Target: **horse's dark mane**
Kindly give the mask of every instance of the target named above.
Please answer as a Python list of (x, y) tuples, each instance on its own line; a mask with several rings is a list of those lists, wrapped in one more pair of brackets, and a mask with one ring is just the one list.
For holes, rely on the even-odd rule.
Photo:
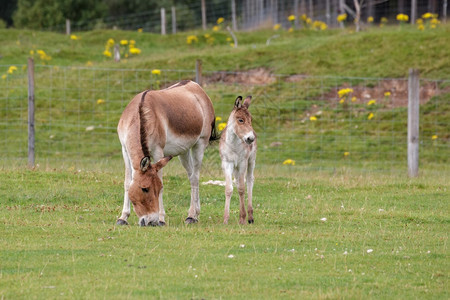
[(150, 152), (148, 148), (147, 142), (146, 125), (146, 120), (145, 115), (143, 109), (143, 105), (145, 98), (146, 95), (149, 90), (146, 90), (143, 94), (141, 98), (141, 100), (139, 104), (139, 108), (140, 128), (140, 139), (142, 150), (145, 158), (146, 157), (150, 157)]

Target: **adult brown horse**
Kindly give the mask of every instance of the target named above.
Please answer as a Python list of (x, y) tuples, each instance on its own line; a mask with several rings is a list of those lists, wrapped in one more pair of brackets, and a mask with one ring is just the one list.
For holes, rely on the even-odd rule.
[(199, 174), (204, 152), (210, 141), (216, 139), (215, 122), (215, 113), (210, 99), (204, 91), (197, 83), (190, 81), (182, 81), (165, 89), (156, 91), (145, 91), (135, 96), (123, 112), (118, 125), (118, 132), (125, 164), (124, 203), (121, 216), (116, 223), (120, 225), (128, 225), (127, 220), (130, 214), (130, 200), (139, 219), (139, 226), (150, 226), (165, 225), (165, 213), (163, 202), (162, 168), (168, 163), (173, 156), (179, 156), (181, 162), (187, 172), (191, 186), (191, 202), (186, 223), (197, 223), (200, 210), (199, 189)]

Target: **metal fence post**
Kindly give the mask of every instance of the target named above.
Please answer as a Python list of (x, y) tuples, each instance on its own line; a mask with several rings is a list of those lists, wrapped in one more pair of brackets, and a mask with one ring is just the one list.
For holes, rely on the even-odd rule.
[(66, 19), (66, 35), (70, 35), (71, 33), (71, 23), (69, 19)]
[(196, 60), (196, 81), (201, 87), (202, 85), (202, 61), (198, 59), (199, 60)]
[(35, 95), (34, 91), (35, 87), (34, 76), (34, 62), (32, 58), (28, 58), (28, 165), (33, 168), (35, 165), (35, 125), (34, 121), (35, 111)]
[(419, 157), (419, 105), (420, 101), (419, 96), (420, 92), (419, 71), (416, 69), (409, 69), (408, 88), (408, 131), (407, 135), (408, 159), (408, 175), (411, 177), (418, 177)]
[(202, 22), (202, 26), (203, 30), (206, 30), (207, 29), (206, 24), (207, 20), (206, 22), (206, 9), (205, 0), (201, 0), (201, 6)]
[(172, 33), (175, 34), (176, 34), (176, 10), (175, 6), (173, 6), (171, 7), (172, 21)]
[(165, 8), (161, 8), (161, 33), (162, 35), (166, 35), (166, 21), (165, 12)]

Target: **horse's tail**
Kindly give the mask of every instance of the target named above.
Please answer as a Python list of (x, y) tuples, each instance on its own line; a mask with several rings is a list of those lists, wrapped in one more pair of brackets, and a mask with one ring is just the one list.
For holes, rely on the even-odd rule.
[(220, 134), (217, 129), (216, 126), (215, 121), (215, 117), (211, 124), (211, 134), (209, 139), (209, 143), (211, 144), (216, 141), (220, 139)]

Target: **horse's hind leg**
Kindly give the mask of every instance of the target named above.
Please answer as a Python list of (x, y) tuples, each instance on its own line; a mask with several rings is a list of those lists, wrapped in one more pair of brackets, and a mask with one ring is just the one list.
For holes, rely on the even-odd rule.
[(200, 172), (203, 156), (208, 142), (201, 139), (197, 143), (194, 147), (189, 150), (186, 154), (180, 155), (180, 159), (188, 174), (191, 186), (191, 201), (187, 219), (185, 221), (186, 224), (194, 223), (198, 222), (198, 218), (200, 211), (199, 186), (199, 182)]

